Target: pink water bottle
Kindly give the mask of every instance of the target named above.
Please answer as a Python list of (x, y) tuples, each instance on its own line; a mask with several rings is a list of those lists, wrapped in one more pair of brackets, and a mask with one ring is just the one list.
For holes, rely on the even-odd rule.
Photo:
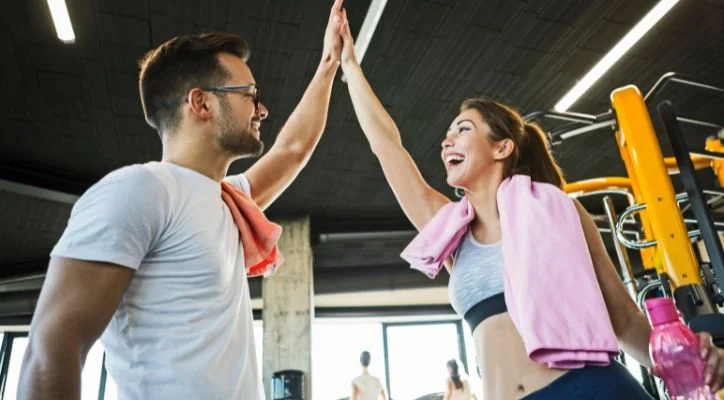
[(655, 298), (644, 301), (650, 321), (653, 328), (650, 341), (650, 351), (657, 373), (663, 380), (669, 392), (671, 400), (716, 400), (706, 383), (704, 377), (706, 362), (700, 356), (699, 337), (680, 320), (678, 313), (673, 302), (670, 298)]

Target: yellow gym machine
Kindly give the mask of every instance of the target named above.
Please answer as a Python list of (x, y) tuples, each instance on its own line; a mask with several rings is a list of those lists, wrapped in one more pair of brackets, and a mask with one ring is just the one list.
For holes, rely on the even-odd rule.
[[(666, 86), (677, 84), (724, 95), (724, 88), (715, 87), (675, 73), (668, 73), (661, 77), (645, 97), (635, 86), (627, 86), (614, 90), (610, 96), (612, 111), (598, 115), (550, 111), (539, 111), (526, 116), (526, 120), (554, 119), (568, 121), (563, 127), (548, 133), (552, 144), (557, 145), (574, 136), (603, 129), (613, 129), (627, 177), (603, 177), (568, 183), (565, 189), (572, 197), (604, 195), (603, 206), (608, 227), (601, 230), (611, 231), (619, 265), (621, 277), (633, 297), (642, 308), (644, 299), (654, 290), (673, 298), (684, 320), (695, 331), (705, 330), (711, 333), (717, 345), (724, 346), (724, 315), (718, 311), (724, 304), (719, 282), (724, 276), (724, 253), (719, 235), (724, 225), (713, 221), (710, 210), (711, 198), (722, 199), (724, 193), (710, 190), (702, 190), (696, 170), (712, 168), (719, 186), (724, 187), (724, 138), (715, 135), (707, 139), (704, 151), (692, 151), (687, 148), (679, 124), (691, 124), (724, 134), (724, 127), (708, 122), (677, 116), (670, 101), (660, 101), (657, 109), (673, 151), (674, 157), (664, 158), (648, 108)], [(638, 281), (633, 272), (627, 249), (640, 251), (644, 272)], [(612, 195), (626, 196), (628, 207), (617, 217)], [(676, 195), (670, 174), (678, 174), (686, 190)], [(652, 394), (658, 395), (649, 375), (644, 383)], [(682, 207), (690, 209), (694, 218), (684, 218)]]

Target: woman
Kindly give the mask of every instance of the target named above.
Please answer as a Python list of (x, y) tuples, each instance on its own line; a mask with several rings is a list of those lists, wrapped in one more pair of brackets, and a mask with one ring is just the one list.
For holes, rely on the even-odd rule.
[(351, 383), (352, 394), (349, 400), (375, 400), (380, 399), (385, 400), (386, 398), (384, 387), (378, 378), (369, 373), (368, 368), (372, 357), (368, 351), (363, 351), (360, 356), (360, 362), (362, 369), (362, 373), (353, 379)]
[(447, 362), (448, 377), (447, 381), (446, 390), (443, 400), (476, 400), (475, 395), (471, 391), (470, 385), (467, 379), (459, 374), (459, 363), (454, 359), (452, 359)]
[[(498, 102), (480, 99), (470, 99), (463, 102), (458, 115), (452, 122), (442, 143), (442, 159), (449, 185), (464, 189), (464, 195), (474, 210), (474, 216), (452, 262), (448, 260), (445, 264), (451, 274), (449, 289), (451, 304), (462, 317), (487, 300), (503, 297), (503, 272), (501, 223), (496, 194), (503, 181), (515, 175), (528, 175), (532, 181), (546, 183), (562, 188), (564, 183), (560, 170), (550, 153), (545, 135), (538, 126), (526, 123), (516, 111)], [(618, 398), (643, 399), (651, 398), (620, 364), (608, 361), (606, 367), (589, 366), (572, 369), (561, 369), (531, 361), (522, 338), (508, 312), (504, 310), (479, 320), (471, 326), (486, 399), (567, 399), (571, 398), (602, 399)], [(404, 212), (418, 230), (422, 230), (450, 200), (427, 184), (402, 142), (398, 128), (375, 95), (356, 60), (352, 37), (347, 24), (342, 30), (343, 42), (342, 67), (356, 114), (373, 152), (379, 160), (385, 176)], [(609, 257), (594, 221), (579, 203), (575, 204), (595, 275), (610, 323), (618, 345), (641, 364), (651, 367), (648, 351), (650, 327), (645, 316), (630, 298)], [(724, 362), (720, 363), (722, 350), (711, 345), (711, 337), (702, 333), (702, 356), (708, 359), (708, 378), (712, 389), (720, 389), (724, 380)]]

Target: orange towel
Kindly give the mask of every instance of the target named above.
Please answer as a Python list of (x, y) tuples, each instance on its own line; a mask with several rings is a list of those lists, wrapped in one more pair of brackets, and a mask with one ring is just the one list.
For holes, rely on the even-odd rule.
[(222, 181), (222, 197), (232, 213), (233, 219), (239, 230), (240, 238), (244, 253), (247, 277), (253, 277), (271, 274), (275, 268), (282, 264), (284, 259), (277, 246), (282, 230), (281, 226), (268, 220), (256, 203), (245, 193), (228, 183)]

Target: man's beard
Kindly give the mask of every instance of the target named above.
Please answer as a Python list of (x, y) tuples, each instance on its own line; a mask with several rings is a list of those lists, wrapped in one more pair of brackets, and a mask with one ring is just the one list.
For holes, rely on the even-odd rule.
[(259, 156), (263, 153), (264, 147), (263, 142), (255, 137), (251, 128), (244, 128), (234, 123), (232, 115), (233, 113), (230, 105), (227, 99), (220, 99), (222, 111), (221, 118), (218, 124), (219, 134), (220, 132), (219, 140), (222, 149), (233, 154), (245, 157), (252, 157)]

